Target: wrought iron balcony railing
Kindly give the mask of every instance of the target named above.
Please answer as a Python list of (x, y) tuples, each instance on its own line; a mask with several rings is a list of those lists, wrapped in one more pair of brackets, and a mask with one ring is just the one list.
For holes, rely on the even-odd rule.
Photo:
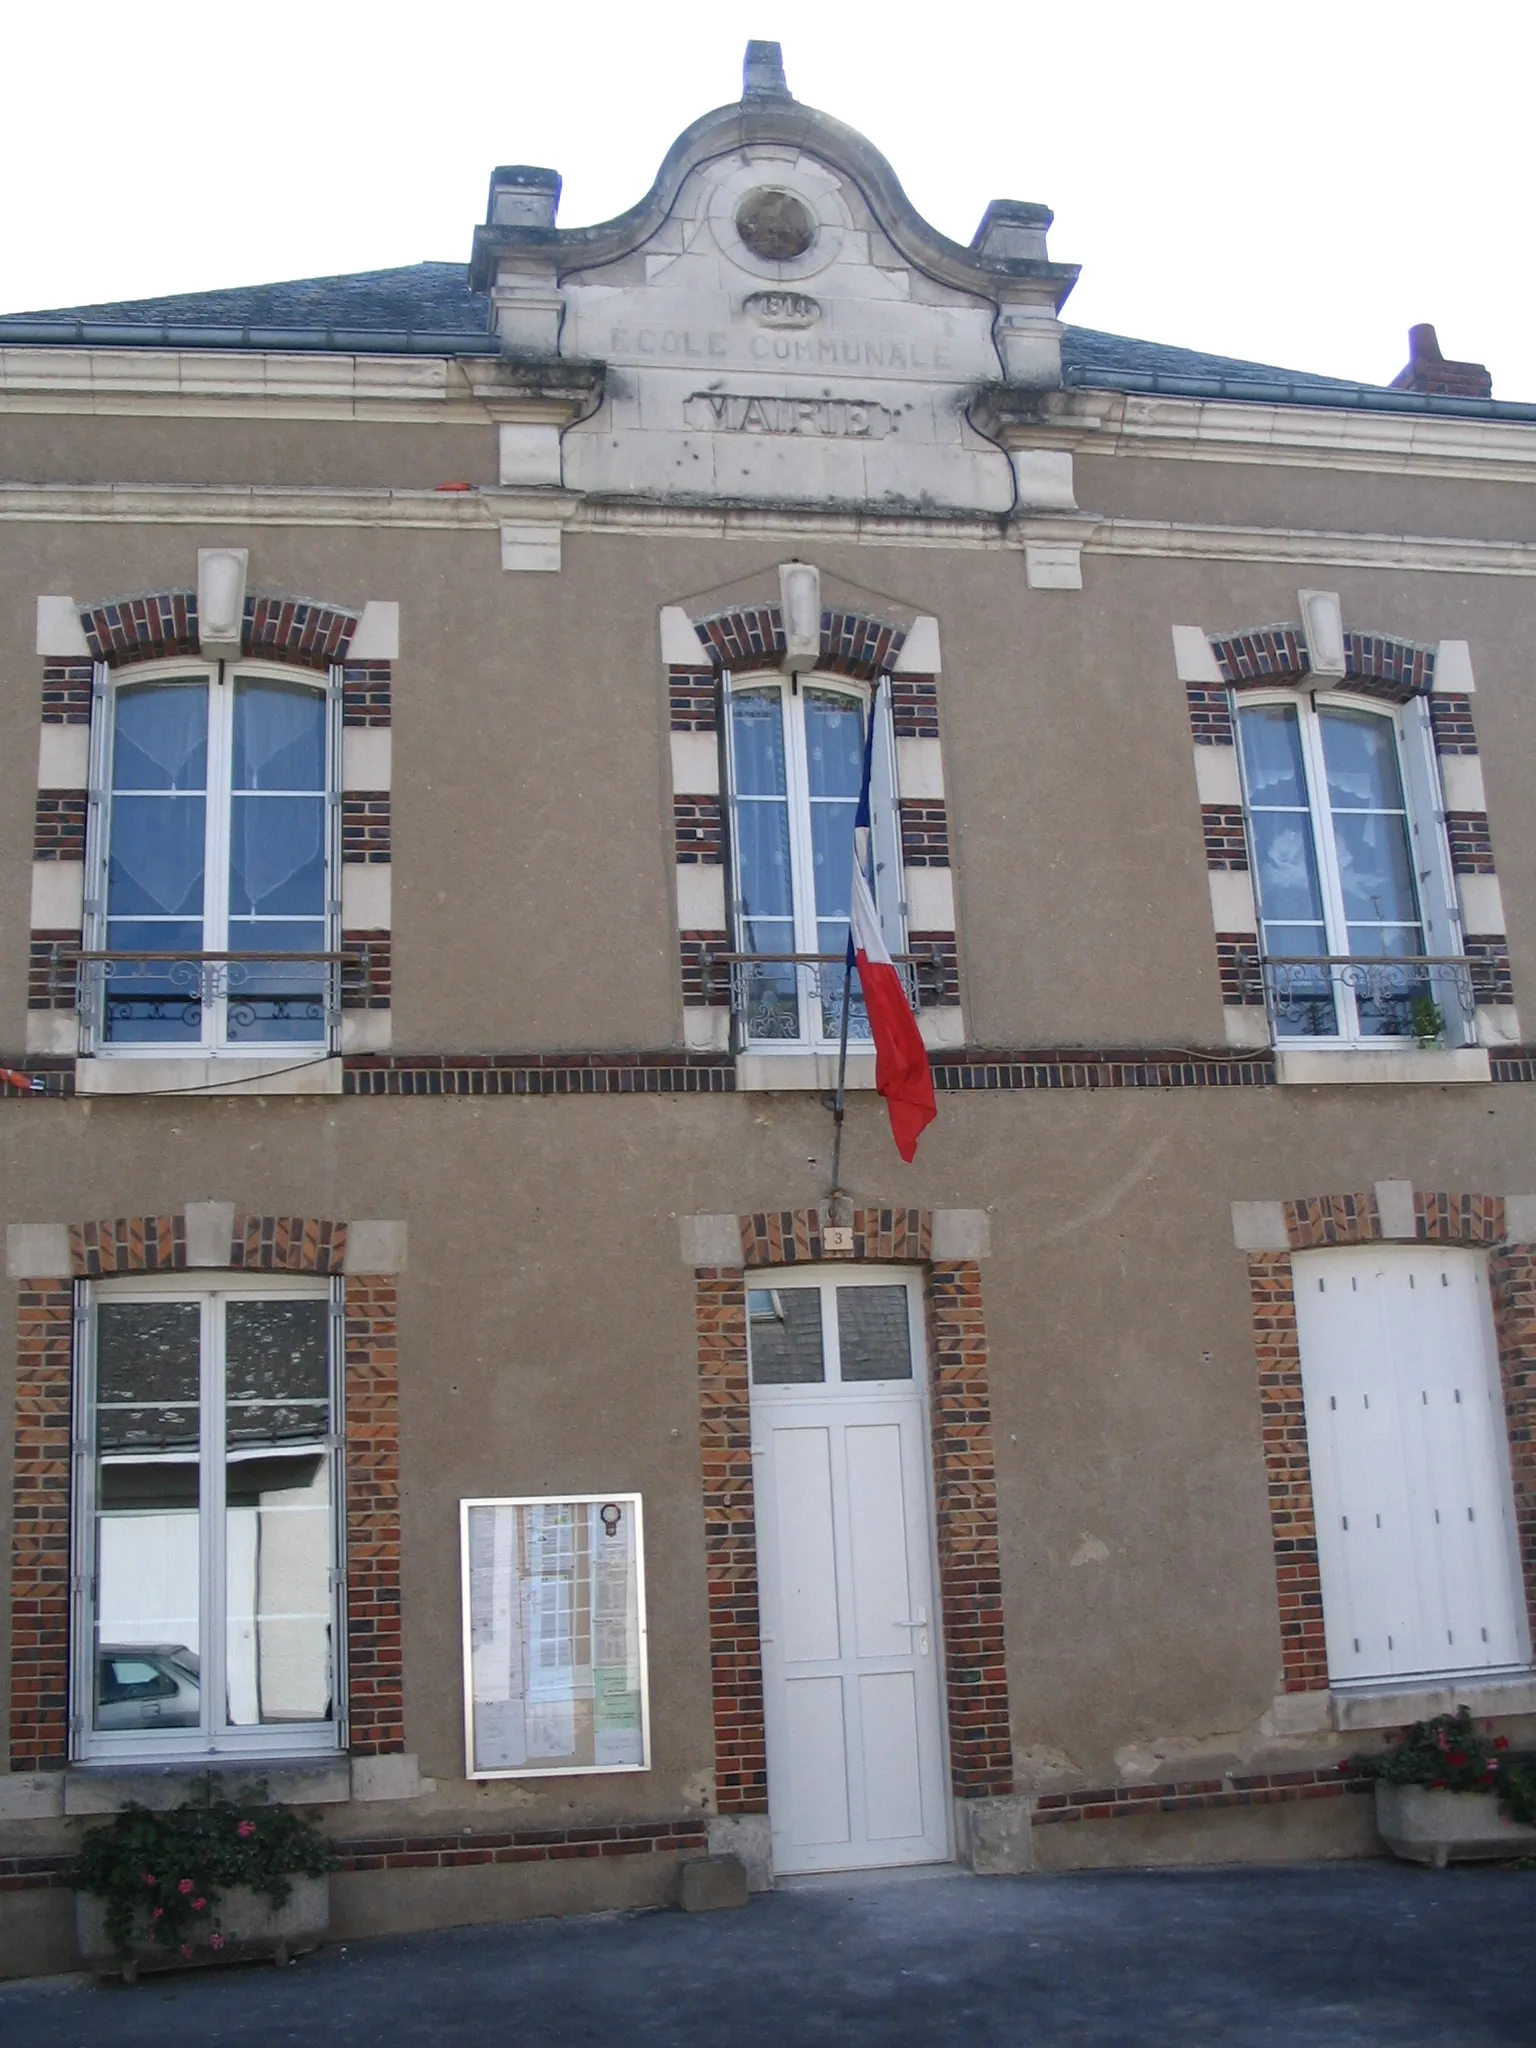
[[(707, 953), (703, 963), (706, 996), (713, 1002), (728, 1001), (746, 1042), (798, 1041), (807, 1036), (802, 1006), (818, 1021), (817, 1037), (829, 1041), (840, 1037), (846, 957), (844, 953), (750, 953), (721, 950)], [(935, 1001), (943, 996), (946, 965), (931, 948), (893, 956), (893, 961), (914, 1011), (923, 996)], [(855, 973), (848, 1021), (850, 1041), (868, 1040), (870, 1033)]]
[(1481, 962), (1460, 956), (1267, 956), (1255, 964), (1275, 1036), (1412, 1040), (1421, 1045), (1462, 1045), (1474, 1040)]
[(227, 1035), (252, 1039), (322, 1039), (340, 1020), (343, 969), (368, 977), (367, 949), (324, 952), (270, 952), (84, 951), (69, 957), (55, 948), (55, 981), (73, 973), (75, 1008), (99, 1042), (132, 1043), (145, 1037), (159, 1043), (199, 1032), (204, 1011), (217, 1002), (225, 1004)]

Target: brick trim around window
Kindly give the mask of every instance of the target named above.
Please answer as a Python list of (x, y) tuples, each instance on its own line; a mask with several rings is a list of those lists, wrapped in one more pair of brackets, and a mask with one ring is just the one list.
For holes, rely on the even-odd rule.
[[(1302, 682), (1310, 672), (1310, 658), (1304, 631), (1300, 625), (1282, 624), (1210, 636), (1212, 652), (1225, 683), (1235, 689)], [(1354, 692), (1402, 703), (1433, 690), (1436, 650), (1383, 635), (1346, 631), (1344, 635), (1345, 683)]]
[[(220, 1268), (188, 1268), (185, 1217), (178, 1215), (136, 1216), (68, 1226), (73, 1278), (21, 1279), (19, 1286), (11, 1592), (11, 1771), (61, 1769), (68, 1759), (70, 1458), (75, 1281), (134, 1272), (186, 1271), (206, 1280)], [(397, 1283), (392, 1275), (347, 1274), (344, 1283), (345, 1519), (349, 1711), (347, 1748), (360, 1756), (404, 1751), (403, 1670), (400, 1624), (400, 1538)], [(226, 1271), (275, 1271), (330, 1276), (342, 1272), (348, 1227), (340, 1220), (236, 1214)]]
[(720, 1813), (761, 1813), (768, 1810), (745, 1294), (752, 1270), (803, 1263), (909, 1263), (923, 1265), (930, 1376), (930, 1414), (952, 1789), (957, 1798), (998, 1796), (1014, 1790), (985, 1325), (977, 1263), (930, 1260), (931, 1218), (924, 1210), (856, 1209), (852, 1254), (826, 1252), (820, 1211), (806, 1209), (750, 1213), (739, 1218), (744, 1265), (695, 1269), (695, 1291), (717, 1802)]
[[(1384, 1241), (1374, 1192), (1357, 1192), (1303, 1198), (1283, 1204), (1289, 1249), (1248, 1253), (1249, 1283), (1274, 1555), (1284, 1691), (1323, 1691), (1329, 1686), (1313, 1494), (1291, 1261), (1295, 1251)], [(1416, 1241), (1487, 1250), (1520, 1556), (1527, 1609), (1536, 1635), (1536, 1244), (1504, 1242), (1505, 1204), (1499, 1196), (1418, 1190), (1414, 1197)]]
[[(115, 665), (199, 653), (198, 602), (196, 590), (165, 591), (80, 606), (80, 622), (94, 659)], [(241, 638), (243, 654), (266, 656), (321, 668), (343, 661), (360, 616), (340, 606), (282, 595), (249, 595), (245, 599)]]

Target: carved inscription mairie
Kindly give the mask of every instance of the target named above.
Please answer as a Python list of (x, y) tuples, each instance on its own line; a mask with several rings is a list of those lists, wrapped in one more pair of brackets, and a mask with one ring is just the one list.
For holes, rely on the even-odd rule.
[(899, 415), (892, 409), (874, 400), (825, 397), (800, 399), (712, 392), (691, 394), (685, 405), (685, 418), (689, 427), (705, 431), (761, 435), (794, 435), (829, 438), (882, 439), (899, 429)]

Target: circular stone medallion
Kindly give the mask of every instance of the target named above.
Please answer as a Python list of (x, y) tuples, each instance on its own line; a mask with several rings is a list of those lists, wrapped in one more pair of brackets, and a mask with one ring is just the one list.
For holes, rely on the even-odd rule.
[(748, 192), (735, 213), (735, 226), (744, 246), (761, 260), (771, 262), (790, 262), (808, 252), (817, 235), (817, 220), (806, 203), (797, 195), (784, 189), (764, 187)]

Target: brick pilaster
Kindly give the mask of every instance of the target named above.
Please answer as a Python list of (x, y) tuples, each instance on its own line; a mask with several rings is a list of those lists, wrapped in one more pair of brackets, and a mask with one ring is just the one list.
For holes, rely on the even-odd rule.
[(25, 1278), (19, 1284), (12, 1539), (10, 1769), (25, 1772), (62, 1766), (68, 1749), (69, 1532), (73, 1291), (69, 1281)]
[(356, 1756), (405, 1750), (401, 1621), (397, 1289), (394, 1277), (353, 1275), (345, 1281), (346, 1618), (348, 1657), (349, 1750)]

